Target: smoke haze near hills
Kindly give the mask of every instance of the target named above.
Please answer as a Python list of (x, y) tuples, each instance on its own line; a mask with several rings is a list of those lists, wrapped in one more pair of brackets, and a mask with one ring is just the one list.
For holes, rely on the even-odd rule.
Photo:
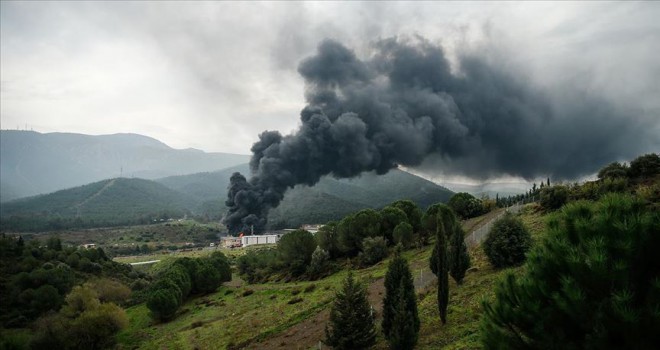
[[(232, 176), (227, 204), (230, 209), (225, 221), (230, 228), (243, 229), (248, 226), (264, 227), (269, 209), (278, 205), (287, 189), (299, 184), (315, 185), (322, 176), (330, 174), (339, 178), (353, 177), (367, 171), (383, 174), (399, 165), (444, 168), (476, 178), (518, 175), (528, 179), (547, 175), (557, 179), (568, 179), (588, 174), (608, 160), (635, 156), (654, 144), (658, 138), (652, 133), (653, 121), (639, 109), (618, 107), (603, 99), (576, 91), (560, 98), (478, 56), (460, 56), (457, 71), (453, 73), (443, 48), (417, 36), (414, 40), (394, 38), (378, 41), (368, 59), (359, 59), (351, 49), (333, 40), (322, 41), (315, 55), (302, 61), (297, 69), (306, 82), (305, 96), (308, 103), (301, 113), (301, 126), (295, 133), (284, 136), (276, 131), (264, 131), (252, 148), (251, 168), (253, 175), (249, 180), (237, 173)], [(630, 123), (631, 115), (638, 115), (637, 123)]]

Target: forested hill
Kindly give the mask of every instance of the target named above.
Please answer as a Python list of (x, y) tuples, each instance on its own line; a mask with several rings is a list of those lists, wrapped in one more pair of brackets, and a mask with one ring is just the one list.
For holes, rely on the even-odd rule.
[[(55, 192), (50, 194), (24, 198), (2, 203), (0, 209), (1, 229), (23, 231), (39, 231), (63, 228), (111, 226), (149, 223), (162, 218), (179, 218), (185, 215), (197, 216), (206, 220), (220, 220), (227, 209), (224, 204), (227, 196), (227, 187), (231, 173), (238, 171), (248, 174), (248, 164), (244, 164), (219, 171), (163, 178), (155, 181), (135, 178), (115, 178)], [(356, 179), (344, 179), (324, 178), (314, 187), (300, 186), (288, 191), (279, 207), (272, 210), (269, 219), (271, 227), (296, 227), (305, 223), (322, 223), (340, 218), (354, 211), (364, 208), (379, 208), (399, 199), (412, 199), (423, 209), (434, 203), (447, 201), (452, 192), (433, 183), (411, 174), (396, 169), (384, 175), (366, 174)]]
[[(353, 211), (363, 208), (379, 208), (399, 199), (411, 199), (423, 208), (435, 203), (447, 201), (453, 193), (449, 190), (425, 179), (400, 170), (395, 169), (384, 175), (368, 173), (353, 179), (335, 179), (327, 176), (313, 187), (301, 185), (287, 192), (281, 205), (272, 211), (269, 219), (270, 225), (294, 227), (302, 223), (321, 222), (340, 218)], [(212, 217), (226, 210), (224, 203), (231, 174), (237, 171), (249, 175), (249, 168), (247, 163), (219, 171), (163, 178), (156, 181), (177, 191), (195, 196), (203, 203), (201, 212)]]
[(249, 156), (223, 153), (208, 153), (194, 149), (174, 149), (155, 139), (137, 134), (89, 135), (70, 133), (41, 133), (29, 131), (1, 130), (0, 135), (0, 201), (5, 201), (83, 185), (100, 180), (121, 176), (153, 179), (167, 176), (189, 174), (220, 169), (244, 163), (249, 160)]
[(196, 199), (168, 188), (153, 181), (141, 179), (115, 178), (48, 194), (25, 198), (3, 203), (0, 207), (3, 229), (22, 230), (32, 230), (55, 229), (63, 227), (87, 227), (141, 223), (147, 223), (156, 219), (183, 216), (196, 206)]

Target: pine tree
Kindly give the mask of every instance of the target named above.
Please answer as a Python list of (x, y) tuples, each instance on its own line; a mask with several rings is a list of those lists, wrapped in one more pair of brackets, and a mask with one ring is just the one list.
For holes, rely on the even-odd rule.
[[(410, 269), (406, 260), (400, 254), (400, 247), (395, 254), (389, 265), (384, 284), (385, 284), (386, 292), (383, 302), (383, 314), (382, 329), (385, 336), (391, 344), (395, 343), (394, 349), (409, 349), (416, 344), (420, 323), (418, 315), (413, 279)], [(403, 339), (404, 336), (409, 339)]]
[(442, 323), (445, 324), (446, 320), (448, 301), (448, 290), (449, 286), (448, 281), (447, 248), (445, 229), (441, 221), (443, 217), (439, 216), (437, 217), (438, 222), (436, 226), (436, 243), (434, 249), (437, 257), (436, 264), (436, 268), (438, 279), (438, 292), (437, 290), (438, 307)]
[(326, 343), (336, 349), (365, 349), (370, 347), (375, 344), (376, 337), (375, 322), (372, 309), (368, 302), (366, 289), (354, 279), (352, 272), (350, 272), (344, 281), (341, 290), (337, 292), (330, 316), (331, 330), (326, 325)]
[(656, 349), (660, 341), (660, 256), (657, 252), (660, 242), (660, 217), (655, 209), (646, 205), (642, 200), (627, 195), (609, 194), (597, 203), (579, 202), (567, 204), (548, 224), (544, 239), (529, 255), (522, 276), (508, 275), (495, 289), (496, 300), (491, 303), (484, 303), (484, 316), (482, 320), (482, 343), (486, 349)]
[[(393, 326), (390, 330), (388, 341), (390, 349), (403, 350), (413, 349), (417, 342), (418, 338), (419, 324), (419, 320), (416, 314), (417, 309), (415, 308), (414, 312), (407, 308), (407, 300), (404, 292), (406, 288), (402, 280), (401, 284), (397, 293), (395, 303), (395, 308), (392, 321)], [(417, 319), (417, 323), (411, 321)]]

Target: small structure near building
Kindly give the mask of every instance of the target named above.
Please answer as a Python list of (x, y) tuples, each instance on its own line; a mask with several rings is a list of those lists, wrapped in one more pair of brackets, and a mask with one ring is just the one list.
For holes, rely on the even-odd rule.
[(88, 249), (96, 248), (96, 244), (92, 243), (88, 243), (90, 244), (84, 244), (80, 245), (81, 248)]
[(324, 226), (323, 224), (303, 224), (301, 227), (301, 229), (305, 230), (313, 234), (317, 233), (318, 232), (320, 228)]
[(222, 244), (221, 242), (223, 248), (237, 248), (242, 246), (241, 239), (241, 237), (236, 237), (228, 236), (226, 237), (222, 237), (221, 240)]
[(245, 247), (250, 245), (261, 244), (276, 244), (279, 240), (282, 234), (268, 234), (264, 235), (245, 235), (240, 237), (242, 246)]

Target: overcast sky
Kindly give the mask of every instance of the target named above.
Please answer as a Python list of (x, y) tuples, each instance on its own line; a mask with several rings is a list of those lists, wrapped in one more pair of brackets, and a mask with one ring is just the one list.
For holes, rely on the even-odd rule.
[(299, 112), (304, 106), (304, 82), (296, 70), (300, 61), (314, 53), (319, 42), (327, 37), (341, 42), (362, 57), (369, 56), (374, 42), (393, 36), (406, 37), (421, 36), (444, 47), (450, 60), (464, 52), (478, 53), (516, 72), (540, 87), (561, 94), (563, 86), (575, 86), (620, 105), (633, 106), (653, 116), (660, 110), (660, 2), (520, 3), (516, 2), (330, 3), (132, 2), (1, 2), (1, 122), (3, 130), (28, 127), (40, 132), (73, 132), (93, 134), (128, 132), (150, 135), (173, 147), (247, 154), (262, 130), (278, 130), (287, 135), (299, 126)]

